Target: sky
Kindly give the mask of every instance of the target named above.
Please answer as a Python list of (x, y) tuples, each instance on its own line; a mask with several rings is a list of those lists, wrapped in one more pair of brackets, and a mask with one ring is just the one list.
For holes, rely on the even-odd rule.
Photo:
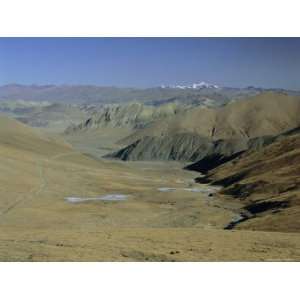
[(186, 84), (204, 81), (224, 86), (239, 87), (252, 86), (272, 88), (300, 89), (300, 38), (0, 38), (0, 85), (13, 83), (24, 84), (88, 84), (106, 86), (149, 87), (172, 84)]

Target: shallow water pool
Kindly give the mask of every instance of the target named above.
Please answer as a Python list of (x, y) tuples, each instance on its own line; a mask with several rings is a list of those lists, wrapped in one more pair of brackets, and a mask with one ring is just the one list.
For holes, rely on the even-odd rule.
[(128, 196), (123, 194), (107, 194), (102, 196), (96, 197), (90, 197), (86, 198), (78, 197), (66, 197), (65, 200), (66, 201), (70, 203), (78, 203), (88, 201), (122, 201), (127, 200)]
[(168, 192), (176, 190), (176, 188), (166, 187), (165, 187), (158, 188), (158, 191), (163, 192)]

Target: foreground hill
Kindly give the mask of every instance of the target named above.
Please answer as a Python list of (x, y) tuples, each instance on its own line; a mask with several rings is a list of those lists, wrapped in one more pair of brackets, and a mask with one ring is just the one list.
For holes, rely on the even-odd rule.
[[(180, 114), (159, 120), (121, 140), (121, 143), (130, 145), (111, 156), (127, 160), (146, 159), (172, 159), (192, 160), (214, 155), (229, 156), (252, 147), (256, 148), (270, 142), (270, 137), (300, 125), (299, 115), (300, 111), (300, 98), (289, 96), (282, 94), (264, 93), (247, 100), (235, 102), (220, 108), (208, 108), (196, 107)], [(182, 155), (186, 151), (188, 155)], [(191, 140), (191, 136), (195, 137)]]
[(199, 182), (209, 182), (225, 187), (221, 192), (225, 195), (229, 195), (235, 198), (242, 203), (247, 214), (231, 226), (240, 229), (263, 230), (271, 231), (300, 232), (300, 133), (300, 129), (297, 128), (276, 137), (275, 141), (269, 145), (264, 147), (257, 151), (246, 151), (238, 157), (223, 164), (216, 168), (211, 167), (212, 170), (203, 178), (198, 179)]
[[(10, 149), (16, 151), (34, 154), (47, 155), (58, 152), (65, 151), (70, 151), (70, 146), (63, 142), (53, 138), (51, 138), (42, 133), (37, 129), (31, 128), (15, 120), (5, 116), (0, 116), (0, 146), (3, 151), (7, 149), (9, 155)], [(23, 158), (21, 156), (18, 160)]]

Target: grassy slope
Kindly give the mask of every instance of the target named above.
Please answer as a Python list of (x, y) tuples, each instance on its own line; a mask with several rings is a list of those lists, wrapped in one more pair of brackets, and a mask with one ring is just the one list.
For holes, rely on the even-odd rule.
[(253, 211), (258, 217), (239, 224), (237, 228), (245, 229), (294, 232), (300, 232), (300, 166), (300, 135), (297, 133), (279, 139), (275, 142), (259, 151), (247, 152), (240, 157), (229, 162), (209, 172), (208, 178), (217, 184), (221, 184), (225, 186), (223, 193), (228, 194), (239, 199), (248, 210)]
[[(161, 195), (156, 189), (161, 186), (182, 187), (178, 179), (191, 180), (196, 174), (181, 171), (177, 166), (172, 169), (162, 166), (125, 164), (106, 161), (96, 161), (75, 151), (66, 144), (48, 139), (39, 133), (17, 122), (1, 117), (0, 124), (0, 187), (0, 261), (55, 260), (246, 260), (289, 259), (296, 260), (300, 258), (299, 235), (274, 233), (251, 233), (246, 235), (238, 232), (225, 232), (221, 230), (204, 230), (221, 227), (232, 217), (232, 212), (221, 207), (218, 199), (214, 200), (215, 205), (207, 205), (208, 198), (183, 191)], [(64, 197), (73, 195), (86, 197), (99, 195), (107, 193), (122, 193), (130, 195), (129, 201), (118, 203), (92, 203), (72, 204), (64, 202)], [(244, 244), (236, 250), (237, 243)]]

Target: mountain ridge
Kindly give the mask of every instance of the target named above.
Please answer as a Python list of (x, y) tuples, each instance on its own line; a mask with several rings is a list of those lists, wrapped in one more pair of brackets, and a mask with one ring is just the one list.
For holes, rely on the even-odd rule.
[[(198, 107), (185, 111), (178, 115), (171, 116), (162, 120), (158, 120), (141, 129), (137, 130), (130, 135), (120, 140), (120, 143), (128, 146), (112, 154), (113, 157), (125, 160), (131, 159), (135, 160), (140, 159), (154, 160), (178, 158), (192, 158), (203, 159), (206, 157), (215, 157), (215, 159), (225, 159), (233, 155), (238, 152), (261, 147), (272, 140), (272, 137), (296, 127), (300, 125), (300, 121), (298, 117), (300, 112), (300, 98), (278, 94), (268, 92), (254, 97), (244, 101), (235, 102), (226, 106), (218, 108), (204, 108)], [(188, 157), (181, 154), (185, 152), (196, 154)], [(191, 136), (198, 137), (192, 140)], [(165, 151), (159, 150), (161, 146)]]
[(155, 87), (143, 88), (121, 87), (108, 86), (86, 85), (32, 85), (11, 84), (0, 86), (0, 101), (13, 100), (38, 101), (64, 102), (69, 103), (114, 103), (130, 101), (149, 102), (179, 100), (177, 101), (197, 100), (204, 98), (210, 98), (214, 100), (223, 101), (227, 102), (233, 99), (243, 98), (260, 93), (264, 91), (272, 90), (290, 94), (300, 94), (300, 92), (288, 90), (280, 89), (232, 88), (228, 87), (216, 88), (184, 89), (178, 89)]

